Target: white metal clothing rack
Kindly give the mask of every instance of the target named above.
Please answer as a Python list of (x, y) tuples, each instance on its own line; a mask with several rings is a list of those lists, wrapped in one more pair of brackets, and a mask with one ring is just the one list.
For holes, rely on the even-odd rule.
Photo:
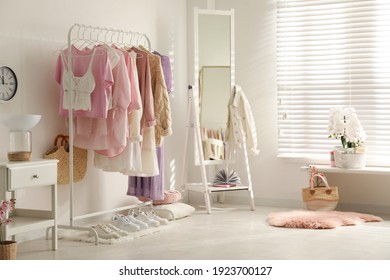
[[(151, 50), (151, 46), (150, 41), (147, 35), (141, 33), (110, 28), (79, 24), (73, 24), (70, 28), (68, 32), (67, 49), (68, 53), (67, 59), (68, 69), (72, 70), (72, 46), (74, 43), (91, 44), (114, 44), (131, 46), (143, 44), (147, 45), (148, 50)], [(94, 228), (74, 226), (74, 221), (116, 212), (147, 206), (152, 206), (151, 200), (149, 201), (137, 204), (91, 213), (79, 216), (75, 216), (73, 211), (74, 199), (73, 191), (74, 187), (73, 160), (73, 125), (72, 94), (69, 94), (68, 102), (69, 114), (69, 160), (70, 204), (70, 218), (69, 225), (58, 225), (59, 228), (88, 231), (94, 235), (95, 239), (95, 244), (98, 245), (98, 236)], [(69, 80), (70, 87), (69, 91), (72, 92), (73, 88), (73, 82), (70, 76)]]

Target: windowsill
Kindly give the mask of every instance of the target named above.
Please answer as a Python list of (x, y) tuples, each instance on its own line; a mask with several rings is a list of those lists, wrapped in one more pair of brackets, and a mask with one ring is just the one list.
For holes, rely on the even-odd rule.
[[(294, 163), (302, 165), (310, 165), (329, 166), (330, 159), (329, 156), (317, 156), (297, 154), (278, 154), (277, 157), (288, 163)], [(387, 167), (390, 171), (390, 162), (388, 158), (383, 159), (383, 158), (375, 160), (373, 159), (367, 159), (366, 166), (366, 168), (375, 169), (375, 168), (382, 169), (387, 169)]]
[[(363, 174), (384, 175), (389, 175), (390, 173), (390, 167), (380, 167), (368, 166), (364, 168), (360, 169), (347, 169), (335, 167), (332, 167), (328, 165), (316, 165), (314, 164), (318, 172), (331, 173), (342, 173), (359, 174)], [(309, 171), (310, 170), (308, 166), (307, 165), (305, 166), (301, 166), (301, 170), (305, 171)]]

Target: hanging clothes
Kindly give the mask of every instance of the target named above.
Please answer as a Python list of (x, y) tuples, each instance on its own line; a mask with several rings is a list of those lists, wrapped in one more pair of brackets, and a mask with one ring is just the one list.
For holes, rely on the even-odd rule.
[[(124, 50), (115, 46), (101, 45), (91, 48), (79, 49), (72, 45), (72, 71), (67, 71), (66, 65), (67, 51), (63, 52), (57, 61), (56, 80), (61, 85), (59, 115), (66, 116), (68, 107), (66, 103), (68, 98), (67, 94), (73, 94), (73, 142), (74, 146), (94, 151), (94, 165), (102, 170), (112, 172), (118, 172), (129, 176), (127, 195), (146, 197), (153, 200), (162, 200), (164, 195), (164, 169), (163, 138), (172, 134), (172, 123), (170, 103), (168, 93), (171, 89), (171, 76), (169, 58), (158, 53), (153, 53), (142, 46)], [(68, 91), (70, 87), (69, 81), (72, 77), (72, 92)], [(166, 83), (170, 84), (169, 91)]]
[[(158, 148), (156, 149), (159, 173), (157, 176), (149, 177), (140, 177), (130, 176), (128, 190), (127, 194), (130, 195), (139, 197), (143, 196), (153, 200), (158, 200), (162, 198), (164, 194), (164, 171), (163, 146), (162, 148), (163, 140), (163, 136), (168, 136), (172, 133), (171, 124), (171, 116), (169, 99), (161, 63), (161, 57), (158, 55), (150, 52), (141, 46), (140, 48), (142, 52), (147, 54), (149, 59), (151, 72), (151, 83), (153, 95), (156, 118), (156, 136), (155, 140)], [(134, 51), (137, 48), (133, 48)]]
[(138, 76), (139, 87), (143, 106), (143, 112), (140, 123), (141, 127), (142, 143), (141, 147), (142, 167), (142, 171), (138, 176), (154, 176), (159, 174), (156, 151), (155, 132), (156, 119), (155, 119), (153, 95), (151, 84), (151, 78), (149, 62), (149, 58), (146, 52), (143, 51), (136, 48), (131, 48), (130, 51), (136, 53), (136, 65)]
[[(119, 172), (125, 175), (134, 175), (142, 173), (141, 148), (142, 137), (140, 131), (140, 123), (143, 110), (142, 106), (137, 110), (133, 110), (130, 105), (128, 109), (128, 125), (129, 135), (126, 147), (122, 153), (115, 157), (108, 157), (95, 152), (94, 155), (94, 166), (105, 171), (112, 172)], [(132, 100), (137, 99), (140, 104), (142, 105), (138, 82), (138, 73), (136, 67), (136, 52), (129, 53), (126, 51), (121, 50), (125, 58), (131, 85)]]
[(163, 147), (157, 147), (156, 151), (158, 160), (159, 175), (150, 177), (140, 177), (130, 176), (128, 182), (129, 182), (128, 187), (127, 195), (131, 196), (142, 197), (152, 200), (160, 200), (164, 198), (164, 190), (163, 186), (164, 178), (164, 169), (163, 160), (164, 156), (163, 151)]
[(152, 90), (151, 77), (149, 58), (146, 52), (143, 51), (136, 48), (132, 48), (128, 51), (132, 51), (137, 54), (136, 63), (138, 75), (139, 83), (139, 89), (141, 94), (141, 98), (143, 106), (143, 114), (141, 120), (141, 133), (142, 135), (142, 130), (145, 126), (150, 127), (155, 126), (156, 124), (153, 96)]
[(158, 53), (160, 52), (154, 51), (153, 50), (153, 54), (159, 55), (161, 59), (161, 63), (163, 71), (167, 92), (170, 93), (173, 91), (172, 78), (171, 66), (170, 62), (170, 58), (168, 56)]
[(171, 115), (170, 102), (167, 90), (165, 83), (165, 80), (161, 64), (161, 59), (159, 55), (153, 54), (143, 47), (141, 45), (139, 48), (147, 54), (149, 58), (151, 78), (151, 82), (154, 104), (156, 123), (155, 127), (156, 143), (157, 146), (161, 146), (163, 138), (172, 134), (171, 122), (172, 124)]
[(60, 116), (68, 116), (68, 94), (70, 94), (69, 76), (72, 80), (72, 97), (73, 102), (72, 107), (79, 108), (91, 108), (89, 109), (73, 109), (73, 116), (78, 116), (94, 118), (106, 118), (109, 106), (109, 101), (112, 94), (112, 86), (114, 82), (112, 74), (112, 69), (107, 52), (101, 49), (91, 49), (79, 50), (73, 45), (71, 46), (72, 58), (72, 69), (68, 69), (67, 61), (68, 53), (68, 49), (62, 51), (57, 60), (55, 75), (55, 79), (60, 86), (59, 89), (60, 96), (58, 112)]
[[(80, 77), (75, 76), (72, 71), (69, 70), (63, 71), (63, 78), (62, 76), (63, 84), (64, 97), (67, 101), (71, 93), (73, 102), (71, 107), (76, 110), (84, 110), (91, 111), (91, 95), (96, 85), (94, 77), (92, 71), (92, 67), (96, 49), (93, 49), (87, 71)], [(64, 109), (69, 109), (69, 103), (64, 101), (63, 106)], [(66, 61), (63, 54), (61, 52), (61, 56), (63, 64), (66, 65)], [(70, 86), (70, 82), (74, 82), (74, 85), (71, 92)]]
[(258, 155), (259, 151), (257, 147), (257, 136), (254, 118), (251, 110), (249, 102), (241, 87), (236, 84), (233, 95), (230, 97), (228, 108), (229, 108), (228, 129), (227, 135), (231, 145), (234, 149), (239, 148), (240, 150), (243, 146), (243, 142), (245, 142), (248, 149), (252, 155)]
[[(112, 107), (109, 111), (108, 116), (106, 121), (107, 125), (107, 135), (102, 135), (101, 139), (106, 141), (108, 148), (99, 150), (98, 149), (94, 149), (96, 153), (104, 155), (108, 157), (114, 157), (122, 153), (126, 147), (129, 135), (128, 122), (128, 109), (131, 104), (135, 104), (134, 109), (139, 109), (140, 105), (137, 99), (132, 99), (131, 88), (131, 83), (124, 55), (118, 50), (112, 48), (108, 48), (112, 53), (116, 53), (119, 59), (116, 65), (113, 69), (114, 82), (113, 86)], [(101, 119), (97, 121), (103, 122)]]
[(116, 53), (118, 59), (116, 60), (114, 69), (112, 67), (112, 73), (114, 82), (112, 86), (111, 107), (108, 111), (107, 118), (94, 119), (85, 117), (76, 117), (74, 121), (75, 126), (74, 137), (74, 146), (85, 149), (91, 149), (101, 154), (111, 157), (116, 156), (123, 152), (124, 148), (126, 147), (128, 135), (127, 116), (127, 109), (131, 101), (130, 86), (130, 81), (123, 54), (116, 50), (110, 50), (105, 46), (97, 46), (96, 49), (100, 49), (107, 52)]

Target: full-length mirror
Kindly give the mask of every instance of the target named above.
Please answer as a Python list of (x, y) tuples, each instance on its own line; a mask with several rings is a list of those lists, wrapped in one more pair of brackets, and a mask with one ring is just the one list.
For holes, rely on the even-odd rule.
[(195, 82), (198, 86), (199, 94), (199, 117), (202, 134), (203, 147), (205, 159), (225, 159), (225, 153), (224, 143), (228, 117), (228, 105), (234, 82), (234, 10), (225, 11), (219, 10), (204, 10), (195, 8), (194, 12), (195, 36), (194, 40), (195, 60), (194, 70), (195, 76)]

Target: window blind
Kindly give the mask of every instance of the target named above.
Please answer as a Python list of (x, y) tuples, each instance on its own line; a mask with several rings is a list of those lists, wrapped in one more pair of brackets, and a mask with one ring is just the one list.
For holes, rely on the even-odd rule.
[(336, 0), (279, 0), (277, 7), (277, 79), (279, 140), (278, 145), (279, 156), (298, 157), (329, 157), (329, 152), (335, 145), (341, 145), (340, 140), (328, 139), (328, 121), (330, 107), (353, 106), (367, 134), (365, 145), (368, 151), (368, 163), (381, 164), (390, 161), (390, 1), (384, 0), (361, 1), (357, 0), (346, 1)]

